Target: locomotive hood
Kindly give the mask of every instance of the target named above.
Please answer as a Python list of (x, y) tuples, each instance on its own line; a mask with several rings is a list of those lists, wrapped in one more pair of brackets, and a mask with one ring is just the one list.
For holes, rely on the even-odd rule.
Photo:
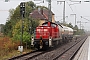
[(35, 33), (36, 33), (35, 36), (36, 34), (36, 39), (44, 38), (43, 39), (49, 38), (49, 34), (50, 30), (49, 31), (50, 27), (44, 26), (39, 26), (38, 28), (37, 26)]

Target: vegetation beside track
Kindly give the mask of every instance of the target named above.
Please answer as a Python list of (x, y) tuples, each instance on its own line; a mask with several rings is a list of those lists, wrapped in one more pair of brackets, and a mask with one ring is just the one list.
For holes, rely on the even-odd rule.
[[(12, 38), (6, 37), (0, 37), (0, 60), (6, 60), (14, 56), (20, 55), (21, 54), (18, 50), (18, 45), (20, 45), (20, 42), (18, 40), (17, 42), (10, 39)], [(21, 53), (24, 54), (28, 52), (32, 51), (33, 50), (29, 49), (24, 48), (24, 51)]]

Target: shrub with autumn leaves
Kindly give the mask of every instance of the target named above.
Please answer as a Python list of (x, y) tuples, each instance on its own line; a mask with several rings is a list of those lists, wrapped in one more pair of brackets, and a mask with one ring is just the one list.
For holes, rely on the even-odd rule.
[(18, 45), (20, 45), (20, 42), (18, 41), (14, 41), (12, 40), (8, 37), (1, 37), (0, 40), (0, 56), (5, 55), (7, 55), (7, 53), (12, 51), (13, 50), (17, 50)]

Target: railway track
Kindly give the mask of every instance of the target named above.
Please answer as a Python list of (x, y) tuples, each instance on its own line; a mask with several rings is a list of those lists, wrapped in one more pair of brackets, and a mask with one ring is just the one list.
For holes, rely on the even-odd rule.
[(39, 51), (35, 50), (37, 51), (33, 51), (29, 53), (20, 55), (9, 59), (10, 60), (27, 60), (33, 58), (42, 54), (46, 52), (44, 51)]
[[(53, 50), (53, 48), (47, 50), (46, 51), (38, 50), (37, 50), (24, 54), (14, 57), (13, 57), (7, 60), (29, 60), (39, 56), (40, 55), (41, 55), (45, 53)], [(56, 46), (56, 48), (57, 48), (57, 47)]]
[(86, 40), (88, 38), (86, 37), (83, 38), (79, 40), (81, 41), (79, 41), (64, 51), (59, 55), (52, 59), (55, 60), (73, 60), (74, 57), (83, 44)]
[(87, 37), (82, 36), (84, 37), (80, 38), (76, 41), (71, 42), (64, 45), (56, 49), (41, 55), (30, 60), (72, 60), (76, 53), (80, 48), (85, 41)]
[(33, 52), (22, 55), (15, 57), (14, 57), (8, 60), (72, 60), (75, 55), (85, 41), (87, 37), (81, 37), (83, 38), (79, 38), (77, 41), (73, 41), (62, 46), (59, 46), (61, 47), (54, 49), (56, 48), (51, 49), (47, 51), (33, 51)]
[[(13, 57), (7, 60), (31, 60), (36, 57), (38, 57), (38, 56), (51, 51), (55, 49), (54, 48), (50, 48), (52, 49), (49, 49), (45, 51), (40, 51), (38, 50), (30, 52), (26, 54), (18, 55), (20, 56)], [(54, 47), (57, 48), (59, 47)]]

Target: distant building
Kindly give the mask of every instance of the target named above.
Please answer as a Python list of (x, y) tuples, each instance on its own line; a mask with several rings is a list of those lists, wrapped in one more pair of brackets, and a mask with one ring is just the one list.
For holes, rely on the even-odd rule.
[[(48, 10), (46, 9), (42, 9), (38, 8), (40, 9), (34, 10), (34, 11), (30, 13), (30, 15), (32, 18), (39, 19), (41, 21), (39, 22), (40, 24), (38, 25), (42, 25), (42, 23), (45, 23), (43, 22), (48, 21)], [(52, 22), (55, 22), (54, 13), (52, 13)]]

